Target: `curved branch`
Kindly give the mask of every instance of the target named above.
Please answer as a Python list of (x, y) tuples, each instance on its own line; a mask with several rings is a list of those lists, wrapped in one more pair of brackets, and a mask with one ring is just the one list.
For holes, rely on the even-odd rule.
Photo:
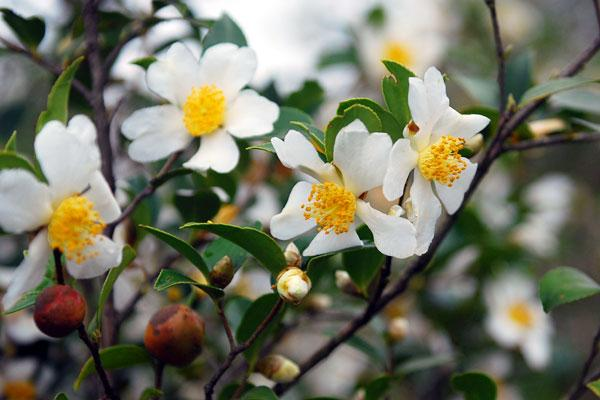
[(569, 400), (575, 400), (580, 398), (587, 391), (586, 384), (586, 378), (590, 371), (592, 365), (600, 350), (600, 327), (599, 327), (593, 339), (590, 351), (588, 356), (583, 366), (576, 384), (572, 390), (571, 394), (569, 396)]
[(600, 141), (600, 133), (595, 133), (580, 132), (576, 133), (573, 133), (554, 135), (537, 139), (528, 140), (512, 143), (505, 144), (502, 148), (503, 152), (527, 150), (537, 148), (548, 147), (561, 144), (565, 144), (586, 143)]

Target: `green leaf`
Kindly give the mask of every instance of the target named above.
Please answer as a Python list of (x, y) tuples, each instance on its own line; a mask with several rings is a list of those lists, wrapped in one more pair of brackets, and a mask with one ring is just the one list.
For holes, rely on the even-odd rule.
[(150, 65), (154, 63), (158, 59), (154, 56), (148, 56), (140, 58), (130, 62), (132, 64), (137, 65), (146, 70), (148, 69)]
[(61, 392), (62, 393), (58, 393), (54, 398), (54, 400), (69, 400), (66, 394)]
[(539, 294), (545, 312), (548, 312), (558, 306), (595, 295), (600, 293), (600, 286), (592, 279), (582, 272), (576, 269), (568, 267), (560, 267), (547, 272), (540, 281)]
[(596, 132), (600, 132), (600, 124), (592, 122), (577, 118), (573, 118), (573, 122), (574, 122), (591, 130)]
[(201, 255), (189, 244), (183, 240), (167, 232), (161, 230), (157, 228), (145, 225), (140, 225), (140, 228), (150, 233), (170, 246), (189, 261), (208, 279), (210, 273), (209, 269)]
[(342, 264), (344, 268), (348, 273), (353, 281), (364, 294), (367, 294), (367, 292), (369, 285), (385, 261), (385, 256), (380, 253), (375, 247), (366, 247), (347, 251), (342, 253)]
[(187, 223), (180, 228), (185, 229), (205, 230), (218, 235), (236, 244), (244, 249), (254, 257), (275, 276), (286, 266), (285, 258), (281, 249), (277, 243), (269, 236), (263, 232), (253, 227), (242, 227), (226, 224), (204, 223)]
[(587, 388), (593, 392), (596, 396), (596, 397), (600, 398), (600, 380), (596, 380), (586, 384)]
[(202, 42), (204, 51), (208, 48), (216, 44), (223, 43), (233, 43), (239, 46), (247, 46), (247, 41), (242, 31), (236, 23), (230, 18), (228, 14), (224, 13), (221, 18), (214, 23), (212, 27), (205, 36)]
[(44, 177), (42, 176), (40, 171), (35, 168), (31, 162), (22, 156), (16, 153), (10, 152), (0, 151), (0, 170), (5, 169), (23, 169), (28, 171), (35, 175), (39, 180), (44, 181)]
[(277, 400), (278, 398), (271, 389), (265, 386), (260, 386), (252, 389), (244, 394), (241, 400)]
[(513, 98), (518, 102), (522, 99), (523, 95), (533, 84), (532, 71), (533, 55), (530, 50), (509, 58), (506, 67), (506, 94), (507, 96), (512, 94)]
[(206, 262), (210, 267), (211, 271), (213, 266), (226, 255), (229, 256), (232, 261), (235, 271), (241, 267), (248, 255), (247, 251), (226, 239), (220, 237), (210, 243), (204, 251), (203, 256)]
[(149, 387), (144, 390), (141, 395), (139, 399), (140, 400), (149, 400), (158, 399), (162, 398), (162, 397), (164, 393), (160, 390), (153, 387)]
[(43, 40), (45, 33), (45, 23), (41, 18), (34, 16), (29, 18), (25, 18), (15, 13), (11, 10), (7, 8), (1, 8), (0, 12), (2, 12), (4, 21), (9, 25), (21, 42), (23, 44), (31, 50), (36, 50), (39, 44)]
[(325, 133), (316, 127), (312, 125), (299, 122), (292, 122), (291, 124), (295, 127), (299, 128), (306, 134), (308, 138), (317, 149), (320, 153), (324, 153), (325, 145)]
[(307, 124), (311, 124), (313, 123), (312, 119), (309, 115), (302, 111), (296, 108), (288, 107), (282, 106), (284, 107), (280, 107), (280, 111), (278, 119), (274, 123), (272, 132), (267, 135), (270, 137), (274, 137), (283, 138), (287, 134), (289, 130), (294, 129), (298, 129), (291, 122), (301, 122)]
[(42, 281), (36, 288), (26, 292), (20, 297), (13, 307), (3, 313), (5, 315), (11, 314), (33, 306), (35, 305), (36, 300), (38, 296), (44, 289), (53, 285), (54, 284), (54, 280), (48, 277), (44, 277)]
[[(255, 300), (246, 311), (236, 332), (236, 338), (239, 343), (244, 342), (250, 338), (257, 328), (269, 314), (279, 299), (278, 295), (274, 293), (270, 293), (262, 296)], [(277, 316), (273, 319), (269, 325), (258, 337), (252, 345), (243, 353), (250, 365), (253, 365), (258, 356), (263, 343), (277, 325), (283, 316), (283, 311), (280, 311)]]
[(370, 382), (365, 387), (365, 400), (377, 400), (382, 399), (385, 394), (389, 391), (393, 377), (386, 375), (377, 378)]
[(552, 97), (551, 104), (556, 107), (588, 113), (596, 115), (600, 113), (600, 93), (596, 91), (581, 89), (579, 90), (574, 90), (558, 93)]
[(154, 287), (157, 291), (163, 291), (175, 285), (186, 284), (192, 285), (201, 289), (214, 299), (218, 299), (224, 296), (223, 290), (212, 285), (202, 284), (191, 278), (177, 271), (170, 269), (162, 269), (159, 274), (155, 282)]
[[(143, 347), (134, 345), (117, 345), (99, 350), (99, 352), (102, 363), (104, 369), (110, 370), (145, 364), (152, 365), (152, 358)], [(73, 385), (73, 389), (76, 391), (80, 388), (82, 381), (96, 371), (93, 359), (90, 357), (83, 366), (76, 380)]]
[(337, 110), (337, 115), (343, 115), (348, 108), (355, 104), (360, 104), (365, 106), (375, 112), (381, 121), (382, 127), (382, 131), (391, 135), (393, 142), (402, 137), (402, 133), (404, 126), (401, 126), (393, 115), (382, 107), (379, 104), (372, 100), (367, 98), (353, 98), (340, 103)]
[(461, 374), (455, 374), (451, 380), (451, 384), (454, 390), (463, 393), (465, 400), (495, 400), (497, 395), (497, 390), (495, 382), (488, 376), (482, 373), (476, 372), (469, 372)]
[(53, 120), (57, 120), (63, 123), (66, 123), (68, 119), (68, 107), (71, 85), (78, 68), (85, 57), (81, 56), (71, 63), (60, 75), (53, 86), (48, 96), (47, 109), (40, 114), (36, 126), (36, 133), (39, 133), (46, 123)]
[(592, 83), (599, 82), (599, 80), (580, 77), (571, 77), (567, 78), (563, 78), (551, 80), (549, 81), (533, 87), (525, 92), (518, 107), (522, 107), (527, 104), (534, 101), (539, 100), (552, 95), (556, 93), (572, 89), (584, 85)]
[(403, 66), (393, 61), (386, 60), (382, 62), (392, 75), (392, 77), (385, 77), (382, 82), (382, 89), (385, 102), (390, 112), (396, 119), (401, 127), (406, 126), (411, 118), (410, 110), (408, 104), (408, 98), (409, 78), (415, 76), (414, 73)]
[(335, 139), (340, 130), (357, 119), (363, 122), (369, 132), (382, 132), (382, 123), (376, 113), (369, 108), (361, 104), (355, 104), (345, 109), (344, 113), (333, 118), (326, 127), (325, 136), (325, 153), (329, 161), (333, 160), (333, 154)]
[(116, 267), (109, 270), (108, 274), (103, 284), (100, 294), (96, 313), (95, 317), (92, 319), (88, 328), (88, 332), (92, 332), (102, 326), (102, 317), (105, 304), (108, 299), (114, 285), (120, 274), (129, 266), (136, 256), (135, 250), (128, 245), (123, 247), (122, 254), (122, 260), (119, 266)]
[(7, 152), (16, 153), (17, 149), (16, 148), (16, 138), (17, 132), (16, 130), (12, 132), (12, 133), (5, 145), (4, 150), (4, 152)]
[(213, 190), (207, 189), (201, 189), (195, 192), (187, 191), (179, 191), (175, 193), (173, 203), (181, 215), (184, 221), (195, 221), (204, 222), (209, 220), (217, 214), (221, 206), (221, 202), (219, 197)]
[(268, 152), (274, 154), (276, 154), (275, 150), (271, 142), (268, 142), (260, 144), (251, 146), (246, 148), (246, 150), (260, 150)]
[(318, 82), (314, 80), (309, 80), (304, 82), (303, 86), (298, 90), (290, 94), (288, 98), (284, 101), (283, 105), (299, 109), (309, 114), (311, 114), (316, 111), (323, 102), (325, 97), (325, 92)]

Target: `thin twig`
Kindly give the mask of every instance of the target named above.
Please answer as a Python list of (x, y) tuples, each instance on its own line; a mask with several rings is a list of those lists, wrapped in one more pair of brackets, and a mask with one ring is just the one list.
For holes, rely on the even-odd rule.
[(78, 332), (79, 336), (88, 348), (92, 356), (94, 362), (95, 368), (102, 383), (104, 390), (105, 394), (109, 399), (114, 400), (118, 400), (119, 396), (115, 393), (110, 383), (106, 372), (103, 367), (101, 359), (99, 353), (97, 344), (90, 339), (85, 328), (83, 324), (78, 327)]
[(236, 357), (251, 346), (262, 332), (263, 332), (276, 316), (283, 305), (283, 302), (280, 298), (269, 313), (253, 333), (248, 339), (231, 350), (225, 360), (211, 378), (204, 388), (206, 400), (212, 400), (214, 391), (216, 385), (225, 372), (229, 369)]
[(586, 384), (586, 378), (590, 371), (592, 365), (600, 350), (600, 327), (599, 327), (593, 339), (590, 351), (588, 356), (583, 366), (576, 384), (572, 390), (571, 394), (569, 396), (569, 400), (575, 400), (579, 398), (587, 391)]
[(498, 66), (497, 79), (499, 90), (499, 108), (501, 119), (506, 110), (506, 104), (507, 98), (505, 80), (505, 61), (504, 46), (502, 41), (496, 8), (496, 4), (495, 0), (484, 0), (489, 9), (492, 25)]
[(62, 285), (66, 284), (65, 283), (63, 268), (62, 263), (62, 254), (60, 250), (56, 248), (57, 249), (53, 249), (53, 255), (55, 264), (56, 280), (57, 284)]
[(162, 390), (163, 374), (164, 374), (165, 364), (161, 361), (159, 359), (155, 365), (155, 389), (159, 391)]
[(600, 133), (594, 133), (580, 132), (578, 133), (572, 133), (556, 135), (535, 139), (512, 143), (505, 143), (502, 149), (503, 152), (528, 150), (529, 149), (547, 147), (561, 144), (582, 143), (586, 143), (600, 141)]
[(222, 299), (218, 299), (220, 300), (215, 301), (215, 306), (220, 319), (221, 319), (222, 324), (227, 336), (230, 348), (230, 351), (236, 347), (236, 343), (231, 327), (227, 318), (224, 311), (223, 303)]

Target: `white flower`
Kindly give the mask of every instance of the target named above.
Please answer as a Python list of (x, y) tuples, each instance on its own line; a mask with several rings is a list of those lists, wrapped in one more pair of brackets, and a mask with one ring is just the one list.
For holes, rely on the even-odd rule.
[(49, 255), (54, 247), (60, 249), (67, 259), (66, 268), (72, 276), (79, 279), (96, 277), (120, 263), (122, 246), (118, 245), (102, 234), (104, 227), (118, 217), (121, 211), (106, 181), (100, 172), (100, 156), (95, 142), (97, 130), (87, 116), (77, 115), (70, 120), (67, 126), (57, 121), (48, 122), (34, 140), (35, 153), (48, 184), (38, 181), (31, 172), (20, 169), (8, 169), (0, 171), (0, 227), (10, 233), (36, 232), (35, 238), (31, 241), (28, 252), (16, 271), (2, 302), (6, 310), (16, 302), (22, 293), (37, 286), (44, 276)]
[(162, 159), (175, 152), (185, 149), (195, 137), (201, 137), (200, 149), (184, 166), (201, 172), (210, 169), (223, 173), (231, 171), (238, 164), (239, 150), (232, 136), (239, 138), (247, 138), (270, 133), (279, 114), (278, 106), (250, 89), (241, 90), (251, 79), (256, 68), (256, 58), (252, 49), (228, 43), (219, 44), (206, 49), (199, 62), (182, 43), (174, 43), (164, 57), (153, 63), (148, 69), (146, 77), (149, 89), (170, 103), (138, 110), (123, 122), (122, 131), (127, 138), (132, 140), (128, 152), (131, 158), (142, 163)]
[(454, 213), (459, 207), (476, 171), (477, 165), (460, 156), (459, 151), (464, 147), (464, 142), (482, 130), (490, 122), (487, 117), (474, 114), (462, 115), (450, 107), (443, 78), (437, 69), (431, 67), (426, 72), (423, 80), (414, 77), (409, 79), (409, 90), (408, 99), (412, 120), (404, 131), (404, 137), (395, 143), (390, 154), (389, 167), (385, 175), (383, 186), (384, 195), (389, 200), (397, 199), (403, 195), (405, 184), (410, 173), (414, 171), (409, 197), (406, 201), (408, 217), (414, 222), (417, 233), (417, 255), (425, 253), (434, 235), (436, 222), (441, 213), (440, 200), (449, 214)]
[(544, 312), (536, 294), (536, 287), (533, 281), (520, 273), (514, 272), (508, 272), (484, 287), (484, 297), (489, 313), (486, 323), (486, 329), (492, 338), (502, 346), (510, 348), (519, 347), (526, 361), (531, 368), (538, 369), (544, 368), (550, 359), (552, 326), (549, 318)]
[(369, 133), (362, 123), (357, 120), (340, 130), (336, 138), (332, 163), (323, 162), (314, 147), (301, 133), (292, 130), (288, 132), (284, 140), (273, 138), (272, 143), (281, 162), (289, 168), (295, 168), (315, 178), (316, 182), (301, 181), (294, 186), (283, 210), (271, 219), (271, 234), (278, 239), (287, 240), (302, 234), (316, 227), (319, 232), (303, 253), (306, 257), (363, 245), (355, 230), (359, 218), (373, 231), (375, 246), (384, 254), (404, 259), (414, 254), (415, 244), (415, 229), (407, 219), (400, 217), (401, 211), (398, 206), (390, 203), (376, 204), (369, 201), (368, 192), (381, 186), (386, 169), (388, 157), (392, 144), (390, 137), (384, 133)]

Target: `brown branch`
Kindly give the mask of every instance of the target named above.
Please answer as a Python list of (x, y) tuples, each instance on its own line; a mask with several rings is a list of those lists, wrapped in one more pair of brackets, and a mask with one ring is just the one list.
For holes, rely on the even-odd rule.
[(163, 375), (165, 367), (165, 365), (162, 361), (158, 360), (155, 366), (155, 389), (160, 390), (158, 391), (162, 390)]
[(499, 112), (502, 119), (506, 109), (506, 103), (507, 99), (505, 79), (505, 61), (504, 46), (502, 41), (496, 8), (496, 0), (484, 0), (489, 10), (492, 24), (498, 66), (497, 79), (499, 90)]
[(569, 400), (574, 400), (578, 399), (585, 394), (587, 390), (586, 383), (586, 378), (590, 371), (592, 365), (600, 350), (600, 327), (599, 327), (593, 339), (590, 351), (588, 356), (583, 366), (576, 384), (572, 390), (569, 396)]
[(222, 324), (227, 336), (230, 348), (230, 351), (236, 347), (236, 343), (231, 327), (227, 318), (224, 311), (223, 303), (222, 299), (218, 299), (220, 300), (215, 301), (215, 306), (217, 310), (218, 315), (221, 320)]
[(62, 263), (62, 258), (61, 260), (62, 255), (61, 251), (57, 248), (53, 249), (53, 255), (55, 264), (56, 280), (57, 284), (62, 285), (66, 284), (65, 283), (63, 268)]
[(276, 316), (283, 305), (283, 302), (280, 298), (266, 317), (259, 325), (252, 335), (247, 340), (240, 344), (230, 351), (225, 360), (211, 378), (204, 388), (206, 400), (212, 400), (215, 386), (223, 375), (231, 366), (236, 357), (251, 346), (262, 332), (263, 332)]
[(600, 141), (600, 133), (595, 133), (580, 132), (576, 133), (573, 133), (554, 135), (537, 139), (528, 140), (512, 143), (505, 144), (502, 148), (503, 152), (528, 150), (529, 149), (547, 147), (561, 144), (582, 143), (586, 143)]
[(79, 336), (88, 348), (92, 356), (96, 370), (103, 386), (105, 394), (109, 399), (114, 400), (118, 400), (119, 396), (115, 393), (110, 383), (106, 372), (103, 367), (101, 358), (100, 357), (98, 349), (98, 345), (90, 339), (85, 328), (83, 324), (78, 327), (78, 332)]

